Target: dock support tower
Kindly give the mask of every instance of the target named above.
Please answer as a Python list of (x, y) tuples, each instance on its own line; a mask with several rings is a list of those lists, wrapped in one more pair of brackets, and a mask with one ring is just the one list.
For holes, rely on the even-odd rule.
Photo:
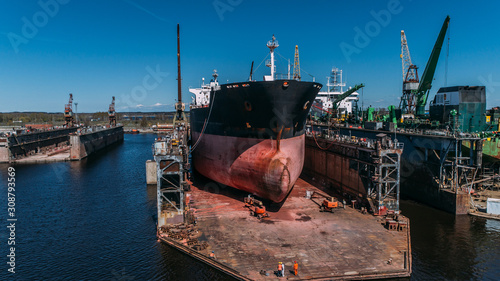
[(178, 88), (178, 99), (175, 107), (176, 111), (173, 122), (173, 131), (169, 133), (164, 137), (157, 139), (154, 144), (154, 158), (156, 162), (157, 172), (157, 203), (158, 219), (157, 226), (158, 230), (163, 226), (170, 224), (184, 223), (186, 219), (185, 212), (187, 203), (186, 200), (185, 191), (189, 191), (189, 184), (187, 181), (187, 173), (189, 170), (189, 165), (188, 158), (189, 150), (187, 141), (188, 137), (188, 127), (184, 112), (186, 106), (182, 102), (180, 52), (180, 40), (179, 23), (177, 29)]
[(189, 190), (189, 185), (186, 180), (187, 178), (187, 172), (189, 169), (187, 140), (186, 135), (186, 127), (179, 123), (172, 133), (158, 139), (154, 144), (154, 159), (156, 163), (157, 171), (157, 205), (158, 217), (157, 228), (170, 224), (185, 223), (185, 216), (186, 200), (185, 191)]
[(372, 208), (375, 214), (383, 215), (388, 210), (393, 210), (397, 213), (399, 213), (400, 190), (400, 168), (401, 156), (403, 149), (403, 144), (396, 142), (392, 143), (385, 133), (377, 135), (376, 150), (377, 157), (374, 158), (374, 162), (378, 164), (374, 166), (374, 173), (372, 180), (376, 186), (376, 190), (369, 190), (368, 197), (369, 202), (374, 197), (377, 204), (376, 208)]

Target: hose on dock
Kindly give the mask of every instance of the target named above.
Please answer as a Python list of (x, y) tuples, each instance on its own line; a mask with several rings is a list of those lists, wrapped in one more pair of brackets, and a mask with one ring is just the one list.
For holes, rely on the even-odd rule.
[(325, 148), (321, 147), (317, 141), (316, 137), (315, 136), (314, 131), (312, 134), (316, 144), (318, 148), (320, 148), (322, 150), (328, 150), (333, 144), (333, 142), (332, 142)]

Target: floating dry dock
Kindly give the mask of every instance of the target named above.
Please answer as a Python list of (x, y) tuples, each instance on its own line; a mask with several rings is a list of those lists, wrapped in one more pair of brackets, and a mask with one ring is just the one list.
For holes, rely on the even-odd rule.
[[(319, 211), (324, 192), (300, 178), (283, 204), (267, 204), (268, 218), (259, 219), (251, 215), (243, 200), (248, 194), (196, 176), (194, 182), (186, 181), (186, 174), (189, 167), (187, 163), (187, 146), (179, 130), (177, 136), (163, 138), (155, 143), (155, 160), (147, 163), (149, 181), (156, 176), (158, 191), (158, 237), (165, 243), (239, 280), (277, 280), (276, 273), (278, 262), (284, 262), (286, 271), (285, 276), (290, 280), (316, 280), (377, 279), (407, 277), (411, 275), (411, 255), (409, 222), (403, 215), (397, 219), (365, 214), (349, 205), (345, 208), (336, 208), (333, 213)], [(299, 274), (295, 277), (291, 271), (294, 260), (299, 263)], [(306, 194), (314, 191), (311, 199), (306, 198)], [(213, 250), (215, 258), (209, 258)], [(150, 172), (156, 170), (156, 174)]]
[(106, 127), (98, 126), (97, 127), (81, 128), (75, 127), (71, 128), (50, 130), (46, 131), (5, 137), (0, 138), (0, 163), (26, 163), (42, 163), (75, 160), (80, 160), (99, 150), (118, 142), (123, 141), (123, 126), (118, 126)]
[[(323, 197), (313, 195), (313, 199), (306, 199), (306, 191), (320, 191), (300, 178), (283, 206), (270, 206), (269, 217), (261, 220), (251, 216), (242, 199), (244, 195), (228, 188), (221, 189), (218, 185), (212, 182), (196, 183), (190, 187), (188, 208), (196, 220), (196, 225), (190, 231), (193, 235), (171, 238), (173, 232), (162, 232), (159, 237), (168, 244), (238, 279), (247, 280), (276, 279), (275, 271), (279, 261), (285, 263), (286, 275), (290, 280), (327, 279), (371, 279), (405, 277), (411, 274), (411, 258), (409, 228), (399, 231), (391, 231), (384, 227), (385, 218), (364, 214), (351, 207), (335, 209), (334, 213), (319, 212), (319, 203)], [(290, 271), (295, 260), (299, 263), (299, 276), (294, 276)], [(211, 251), (215, 252), (216, 259), (208, 258)], [(408, 221), (402, 217), (400, 221)], [(270, 276), (263, 275), (264, 271)]]
[[(334, 131), (341, 136), (371, 139), (377, 139), (377, 135), (384, 133), (394, 141), (404, 144), (404, 148), (401, 158), (401, 194), (410, 198), (451, 213), (459, 215), (468, 213), (471, 200), (469, 194), (473, 184), (481, 180), (479, 171), (482, 166), (482, 139), (476, 136), (465, 134), (432, 130), (419, 130), (401, 129), (391, 131), (387, 130), (378, 130), (348, 126), (338, 126), (330, 127), (323, 125), (312, 125), (308, 129), (315, 132)], [(382, 122), (370, 122), (371, 126), (375, 128)], [(464, 150), (465, 144), (473, 149)]]

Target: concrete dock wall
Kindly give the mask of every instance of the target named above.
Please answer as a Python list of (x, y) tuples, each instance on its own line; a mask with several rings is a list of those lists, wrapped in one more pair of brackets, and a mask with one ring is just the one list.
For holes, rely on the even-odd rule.
[(117, 127), (115, 127), (101, 130), (84, 134), (80, 134), (70, 135), (70, 160), (80, 160), (106, 147), (115, 143), (123, 141), (123, 134), (124, 134), (122, 125)]
[(8, 147), (4, 146), (0, 146), (0, 163), (4, 162), (8, 162), (10, 157), (10, 155)]
[(147, 184), (157, 184), (157, 165), (156, 161), (152, 160), (147, 160), (146, 163), (146, 180)]

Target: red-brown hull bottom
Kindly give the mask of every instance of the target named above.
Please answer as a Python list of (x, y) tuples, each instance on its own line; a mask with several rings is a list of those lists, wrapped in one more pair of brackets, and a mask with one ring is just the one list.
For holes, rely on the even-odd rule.
[[(305, 151), (305, 135), (280, 140), (279, 148), (276, 140), (253, 139), (204, 134), (192, 154), (194, 167), (202, 175), (218, 182), (276, 202), (281, 202), (288, 194), (302, 171)], [(199, 134), (194, 132), (193, 139), (197, 141)]]

